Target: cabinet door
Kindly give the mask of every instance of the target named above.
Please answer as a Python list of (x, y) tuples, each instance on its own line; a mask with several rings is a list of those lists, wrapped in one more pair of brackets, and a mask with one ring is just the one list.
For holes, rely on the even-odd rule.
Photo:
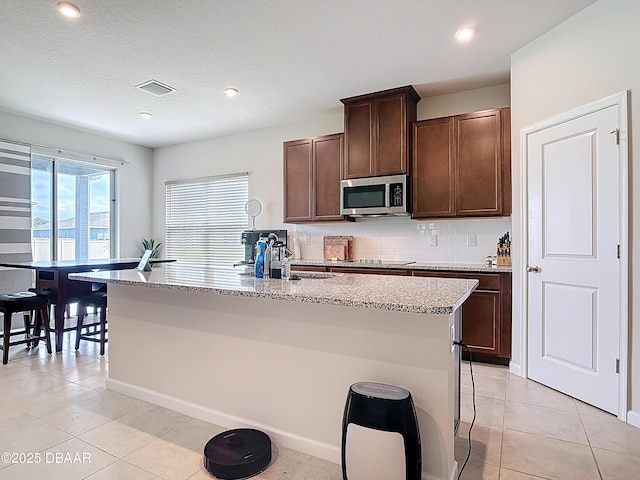
[(456, 142), (456, 164), (455, 168), (456, 200), (456, 212), (458, 216), (479, 216), (502, 215), (502, 130), (501, 111), (497, 109), (478, 112), (462, 115), (455, 117)]
[(412, 180), (412, 218), (451, 217), (455, 216), (454, 161), (454, 117), (447, 117), (418, 122), (413, 125)]
[(344, 218), (340, 214), (340, 185), (344, 134), (336, 134), (315, 138), (313, 142), (313, 176), (314, 220), (341, 220)]
[(512, 199), (511, 164), (511, 120), (510, 107), (502, 108), (502, 143), (503, 147), (502, 154), (502, 199), (503, 201), (502, 216), (510, 216), (512, 211)]
[(374, 169), (373, 160), (374, 156), (373, 147), (373, 122), (374, 114), (372, 101), (345, 105), (345, 140), (344, 179), (366, 177), (374, 175)]
[(500, 343), (500, 350), (499, 355), (503, 358), (511, 358), (512, 336), (512, 273), (502, 273), (500, 276), (500, 307), (501, 311), (500, 336), (499, 345)]
[(406, 94), (399, 94), (375, 100), (374, 108), (375, 118), (374, 123), (375, 127), (374, 168), (375, 175), (407, 174), (407, 157), (408, 135)]
[(472, 294), (462, 306), (462, 342), (469, 346), (471, 351), (475, 353), (488, 354), (498, 356), (502, 353), (500, 343), (501, 321), (500, 292), (492, 291), (476, 290)]
[(284, 222), (291, 222), (310, 221), (312, 218), (312, 204), (311, 200), (312, 190), (312, 139), (303, 139), (284, 143)]
[(474, 360), (485, 362), (507, 365), (511, 356), (511, 273), (490, 273), (427, 271), (413, 270), (413, 276), (475, 279), (479, 280), (479, 286), (464, 303), (462, 307), (462, 341), (470, 347)]

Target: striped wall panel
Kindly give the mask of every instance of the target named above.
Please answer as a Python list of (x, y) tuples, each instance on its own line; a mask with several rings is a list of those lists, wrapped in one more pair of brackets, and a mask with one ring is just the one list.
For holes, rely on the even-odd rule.
[[(0, 140), (0, 261), (23, 262), (32, 260), (31, 241), (31, 208), (30, 161), (31, 147), (27, 145)], [(15, 270), (0, 268), (0, 292), (9, 292), (23, 290), (32, 286), (32, 272), (28, 270)]]

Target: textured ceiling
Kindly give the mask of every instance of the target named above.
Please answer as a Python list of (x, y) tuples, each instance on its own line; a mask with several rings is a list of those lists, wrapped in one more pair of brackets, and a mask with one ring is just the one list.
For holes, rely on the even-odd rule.
[[(64, 19), (55, 9), (56, 0), (0, 0), (0, 109), (89, 130), (150, 147), (156, 147), (302, 120), (310, 115), (342, 107), (338, 99), (410, 84), (424, 97), (508, 82), (510, 54), (595, 1), (591, 0), (207, 0), (176, 1), (152, 0), (75, 0), (83, 15), (75, 20)], [(159, 98), (133, 87), (152, 78), (176, 88), (176, 92)], [(461, 47), (452, 36), (461, 24), (475, 24), (478, 34), (472, 43)], [(230, 100), (222, 92), (229, 85), (241, 90), (238, 96)], [(153, 118), (145, 121), (137, 113), (151, 111)]]

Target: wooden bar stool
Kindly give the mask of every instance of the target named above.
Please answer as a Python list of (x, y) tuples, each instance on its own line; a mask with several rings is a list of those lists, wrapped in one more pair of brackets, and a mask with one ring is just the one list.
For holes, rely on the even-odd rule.
[[(77, 299), (78, 305), (78, 310), (76, 332), (76, 340), (75, 349), (79, 350), (80, 340), (86, 340), (100, 343), (100, 355), (104, 355), (105, 351), (105, 344), (109, 341), (106, 337), (107, 329), (106, 312), (107, 314), (107, 294), (103, 291), (97, 291), (90, 294), (78, 297)], [(87, 306), (93, 307), (96, 311), (99, 310), (99, 321), (88, 324), (84, 324), (84, 320), (87, 314)], [(92, 328), (89, 327), (98, 327), (98, 329)], [(94, 337), (99, 335), (99, 339)]]
[[(15, 345), (37, 343), (38, 339), (46, 341), (47, 352), (52, 354), (49, 323), (49, 302), (47, 296), (38, 294), (31, 292), (19, 292), (17, 293), (0, 294), (0, 310), (3, 314), (4, 318), (4, 327), (2, 335), (2, 344), (0, 347), (3, 351), (3, 364), (7, 365), (8, 359), (9, 347)], [(20, 312), (33, 312), (34, 319), (33, 333), (32, 335), (30, 322), (25, 320), (24, 330), (15, 331), (11, 331), (12, 315)], [(12, 336), (25, 334), (24, 339), (11, 341)], [(44, 336), (39, 335), (43, 327), (44, 329)]]

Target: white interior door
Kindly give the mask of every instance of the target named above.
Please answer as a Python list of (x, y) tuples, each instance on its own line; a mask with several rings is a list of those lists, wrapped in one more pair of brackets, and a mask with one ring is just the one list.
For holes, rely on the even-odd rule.
[(620, 165), (616, 132), (619, 127), (619, 108), (614, 105), (554, 125), (529, 135), (527, 140), (529, 239), (528, 284), (528, 377), (616, 415), (619, 405), (620, 311), (620, 271), (619, 246), (621, 242)]

